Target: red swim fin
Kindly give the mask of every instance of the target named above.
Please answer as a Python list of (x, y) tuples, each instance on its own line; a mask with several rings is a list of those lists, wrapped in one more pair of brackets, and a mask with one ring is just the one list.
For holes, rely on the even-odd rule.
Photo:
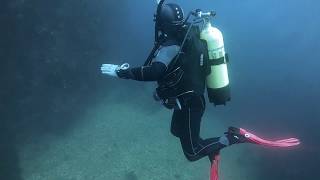
[(269, 140), (259, 137), (256, 135), (244, 129), (240, 128), (239, 129), (239, 133), (246, 138), (248, 142), (254, 143), (259, 145), (275, 147), (289, 147), (296, 146), (300, 144), (300, 140), (296, 138), (292, 138), (276, 140), (275, 141)]
[(296, 146), (300, 144), (300, 140), (296, 138), (291, 138), (276, 140), (268, 140), (264, 138), (262, 138), (242, 128), (229, 127), (228, 132), (226, 132), (228, 138), (230, 142), (230, 144), (245, 143), (252, 143), (264, 146), (273, 147), (289, 147)]
[(218, 154), (214, 156), (214, 160), (212, 162), (210, 173), (210, 180), (219, 180), (219, 166), (220, 158), (219, 154)]
[[(246, 143), (251, 143), (260, 145), (268, 147), (280, 147), (282, 148), (296, 146), (300, 144), (300, 140), (296, 138), (291, 138), (276, 140), (269, 140), (260, 137), (242, 128), (229, 127), (228, 132), (225, 133), (228, 138), (230, 142), (230, 146), (231, 144)], [(219, 165), (220, 157), (218, 153), (214, 158), (212, 162), (210, 173), (210, 180), (219, 180)]]

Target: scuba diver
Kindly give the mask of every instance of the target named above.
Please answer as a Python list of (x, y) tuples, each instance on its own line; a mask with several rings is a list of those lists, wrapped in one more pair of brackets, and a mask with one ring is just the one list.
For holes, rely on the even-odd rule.
[[(174, 110), (172, 117), (171, 130), (172, 134), (180, 139), (184, 154), (189, 161), (194, 161), (208, 155), (210, 160), (223, 148), (231, 144), (240, 142), (231, 135), (207, 139), (203, 139), (199, 136), (200, 130), (201, 119), (205, 109), (205, 100), (204, 96), (206, 75), (206, 65), (208, 57), (208, 50), (205, 42), (199, 38), (195, 37), (196, 29), (190, 29), (189, 32), (190, 39), (185, 39), (189, 27), (185, 24), (184, 13), (181, 7), (176, 4), (169, 3), (162, 6), (156, 16), (156, 22), (158, 30), (161, 31), (161, 43), (151, 62), (148, 62), (143, 66), (131, 68), (125, 68), (126, 63), (120, 68), (115, 71), (117, 76), (124, 79), (131, 79), (139, 81), (157, 81), (159, 86), (154, 96), (159, 100), (163, 101), (166, 107)], [(186, 50), (193, 50), (193, 52), (183, 52)], [(182, 47), (183, 40), (188, 41), (184, 43), (184, 47)], [(107, 66), (105, 64), (102, 68), (102, 72), (105, 72), (103, 68)]]
[[(222, 34), (217, 28), (212, 27), (210, 19), (215, 16), (215, 12), (211, 12), (205, 13), (200, 10), (193, 11), (185, 18), (183, 10), (179, 5), (172, 3), (164, 4), (164, 0), (160, 0), (155, 17), (155, 45), (149, 56), (143, 66), (132, 68), (127, 62), (121, 65), (109, 64), (102, 64), (101, 69), (102, 73), (111, 76), (139, 81), (156, 81), (158, 85), (154, 94), (154, 98), (159, 101), (168, 109), (173, 109), (173, 113), (171, 123), (171, 133), (175, 136), (180, 139), (182, 149), (185, 156), (189, 161), (196, 161), (204, 157), (208, 157), (212, 164), (211, 175), (211, 179), (218, 179), (218, 172), (217, 168), (218, 164), (220, 150), (231, 145), (241, 143), (252, 143), (270, 146), (285, 147), (298, 145), (300, 140), (293, 138), (276, 141), (268, 141), (258, 137), (251, 133), (241, 128), (229, 127), (226, 133), (218, 137), (204, 139), (200, 137), (200, 132), (201, 120), (205, 110), (206, 104), (204, 94), (206, 88), (209, 101), (215, 105), (225, 105), (230, 99), (230, 92), (227, 66), (228, 56), (225, 52)], [(189, 23), (190, 16), (194, 16), (194, 20)]]

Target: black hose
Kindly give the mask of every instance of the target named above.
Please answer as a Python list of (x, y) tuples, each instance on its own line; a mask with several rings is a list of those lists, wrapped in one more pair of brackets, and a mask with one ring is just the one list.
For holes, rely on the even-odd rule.
[(155, 53), (163, 42), (164, 40), (164, 38), (160, 38), (159, 36), (160, 31), (159, 26), (160, 14), (162, 9), (163, 3), (164, 5), (165, 0), (160, 0), (159, 5), (158, 3), (157, 10), (155, 16), (155, 30), (154, 34), (155, 40), (154, 46), (152, 50), (146, 60), (144, 64), (144, 66), (146, 66), (150, 64), (155, 55)]

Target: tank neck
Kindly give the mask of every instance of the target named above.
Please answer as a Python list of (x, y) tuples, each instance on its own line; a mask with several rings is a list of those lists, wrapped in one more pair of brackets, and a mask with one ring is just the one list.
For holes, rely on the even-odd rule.
[(212, 27), (212, 25), (210, 21), (211, 20), (206, 19), (204, 23), (204, 28), (208, 28)]

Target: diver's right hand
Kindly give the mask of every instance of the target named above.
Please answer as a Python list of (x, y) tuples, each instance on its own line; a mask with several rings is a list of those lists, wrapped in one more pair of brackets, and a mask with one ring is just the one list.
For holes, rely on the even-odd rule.
[(121, 65), (109, 64), (102, 64), (101, 69), (102, 74), (106, 74), (107, 75), (124, 79), (134, 79), (134, 76), (130, 68), (130, 65), (127, 63), (125, 63)]
[(118, 76), (116, 72), (119, 68), (120, 67), (119, 65), (111, 64), (102, 64), (101, 69), (102, 74), (104, 74), (115, 77), (119, 77)]

